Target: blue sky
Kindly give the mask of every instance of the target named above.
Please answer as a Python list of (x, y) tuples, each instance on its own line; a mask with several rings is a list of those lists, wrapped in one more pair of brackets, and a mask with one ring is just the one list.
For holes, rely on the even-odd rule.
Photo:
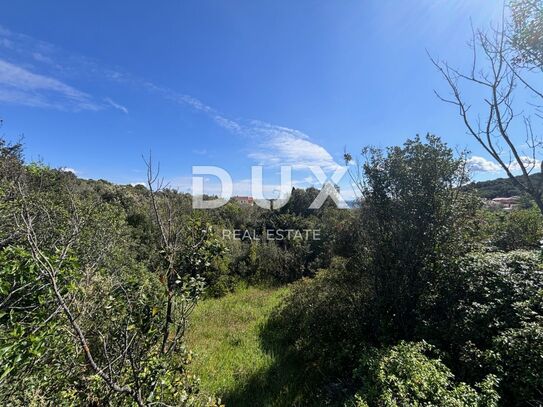
[[(235, 193), (246, 193), (252, 165), (265, 164), (265, 180), (271, 187), (278, 182), (278, 165), (296, 165), (295, 182), (301, 187), (316, 182), (302, 166), (321, 165), (328, 173), (341, 163), (344, 149), (355, 152), (367, 144), (384, 146), (402, 143), (406, 138), (432, 131), (456, 148), (468, 147), (475, 155), (487, 158), (468, 136), (454, 108), (437, 100), (432, 90), (446, 88), (428, 58), (425, 50), (462, 68), (471, 60), (465, 45), (471, 34), (470, 17), (475, 26), (486, 26), (502, 12), (498, 1), (480, 0), (257, 1), (253, 0), (138, 1), (20, 1), (4, 3), (0, 17), (0, 116), (4, 122), (1, 132), (12, 139), (24, 133), (27, 160), (42, 159), (52, 166), (73, 168), (80, 177), (106, 179), (121, 183), (136, 183), (144, 181), (144, 168), (141, 156), (151, 150), (156, 160), (161, 160), (163, 175), (183, 190), (188, 190), (192, 165), (217, 165), (229, 170), (237, 184)], [(477, 173), (478, 178), (495, 178), (500, 172)]]

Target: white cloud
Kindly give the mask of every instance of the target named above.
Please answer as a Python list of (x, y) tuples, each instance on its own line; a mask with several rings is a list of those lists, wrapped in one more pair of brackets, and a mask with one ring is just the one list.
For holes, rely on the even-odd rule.
[(488, 160), (483, 157), (477, 156), (472, 156), (467, 160), (467, 164), (469, 169), (474, 172), (497, 172), (502, 170), (501, 166), (492, 161)]
[(63, 172), (69, 172), (75, 175), (79, 174), (77, 173), (79, 172), (74, 169), (75, 168), (68, 167), (61, 167), (59, 170)]
[[(530, 172), (535, 169), (536, 170), (540, 168), (541, 166), (541, 160), (535, 159), (532, 157), (525, 156), (521, 156), (520, 159), (527, 171)], [(514, 161), (509, 165), (510, 170), (515, 171), (519, 171), (522, 169), (521, 168), (518, 162)]]
[(150, 82), (142, 81), (141, 85), (149, 91), (181, 105), (187, 105), (196, 110), (205, 114), (218, 125), (233, 134), (250, 140), (253, 145), (249, 158), (256, 160), (259, 164), (274, 167), (284, 165), (289, 165), (296, 169), (308, 168), (310, 166), (319, 166), (328, 171), (333, 171), (339, 166), (328, 151), (323, 147), (311, 141), (308, 135), (298, 130), (272, 124), (257, 120), (232, 119), (198, 99), (189, 95), (176, 93), (170, 89), (156, 85)]
[(258, 162), (258, 164), (275, 167), (283, 165), (289, 165), (296, 169), (302, 169), (311, 166), (319, 166), (328, 171), (333, 171), (339, 166), (328, 151), (323, 147), (311, 141), (309, 136), (301, 131), (256, 120), (247, 121), (241, 120), (234, 120), (226, 117), (221, 113), (197, 99), (187, 95), (180, 95), (170, 90), (146, 83), (148, 89), (161, 94), (171, 100), (181, 104), (186, 104), (199, 111), (206, 114), (221, 127), (236, 135), (250, 139), (254, 143), (253, 150), (248, 156)]
[(101, 107), (93, 101), (89, 95), (70, 86), (56, 79), (32, 72), (22, 67), (13, 64), (4, 60), (0, 59), (0, 100), (4, 102), (39, 107), (48, 107), (60, 109), (91, 110), (99, 110)]
[(248, 156), (258, 161), (260, 165), (273, 166), (289, 165), (296, 170), (309, 168), (311, 166), (319, 166), (328, 171), (332, 171), (338, 168), (339, 166), (327, 150), (321, 146), (309, 140), (308, 136), (296, 130), (290, 129), (284, 127), (265, 124), (264, 127), (255, 127), (250, 130), (263, 137), (256, 150)]
[[(479, 156), (473, 156), (466, 161), (470, 170), (474, 172), (504, 172), (503, 168), (500, 165), (493, 161), (491, 161)], [(539, 169), (541, 165), (541, 160), (535, 159), (531, 157), (525, 156), (521, 156), (520, 158), (523, 164), (528, 172)], [(514, 159), (508, 166), (511, 172), (517, 172), (521, 170), (520, 165)]]
[(113, 107), (121, 111), (126, 114), (128, 114), (128, 109), (124, 106), (115, 102), (110, 98), (108, 97), (104, 99), (104, 100)]

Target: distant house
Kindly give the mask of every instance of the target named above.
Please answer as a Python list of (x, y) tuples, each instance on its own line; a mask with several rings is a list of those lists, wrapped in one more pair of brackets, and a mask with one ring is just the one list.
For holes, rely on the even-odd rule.
[(521, 202), (521, 198), (518, 196), (514, 196), (510, 197), (497, 197), (493, 199), (492, 198), (492, 203), (497, 206), (501, 207), (502, 209), (509, 210), (513, 209), (519, 206)]
[(247, 205), (252, 206), (254, 205), (254, 201), (253, 197), (249, 196), (235, 196), (231, 198), (233, 201), (243, 205)]

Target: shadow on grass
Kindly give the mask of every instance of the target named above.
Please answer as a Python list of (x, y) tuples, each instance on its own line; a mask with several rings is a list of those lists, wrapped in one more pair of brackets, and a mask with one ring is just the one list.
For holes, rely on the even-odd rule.
[(317, 404), (311, 402), (311, 396), (316, 388), (316, 381), (314, 375), (309, 372), (294, 353), (289, 351), (282, 333), (282, 327), (272, 318), (261, 327), (260, 336), (261, 347), (267, 353), (273, 356), (274, 360), (272, 365), (255, 373), (248, 378), (239, 381), (237, 388), (222, 397), (226, 405), (234, 407), (273, 406), (309, 406)]

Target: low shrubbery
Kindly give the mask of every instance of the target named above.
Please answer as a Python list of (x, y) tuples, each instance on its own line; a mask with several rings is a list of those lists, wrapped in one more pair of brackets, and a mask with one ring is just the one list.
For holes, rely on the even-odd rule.
[(473, 387), (461, 382), (456, 381), (452, 371), (437, 358), (427, 355), (433, 351), (431, 346), (424, 342), (409, 343), (401, 342), (392, 348), (379, 349), (371, 348), (364, 351), (354, 375), (361, 384), (361, 389), (348, 404), (357, 407), (378, 406), (389, 407), (412, 406), (471, 407), (494, 407), (498, 405), (498, 396), (495, 389), (497, 382), (496, 376), (488, 375), (484, 380)]
[(481, 235), (487, 248), (491, 250), (509, 251), (522, 249), (527, 250), (533, 250), (538, 249), (541, 245), (541, 239), (543, 236), (543, 218), (540, 212), (536, 207), (526, 209), (518, 208), (508, 211), (492, 211), (486, 210), (481, 213)]
[(543, 354), (541, 346), (535, 343), (542, 333), (543, 303), (543, 274), (539, 252), (521, 252), (476, 254), (463, 257), (449, 274), (441, 279), (431, 307), (423, 311), (419, 336), (426, 338), (436, 344), (445, 352), (447, 363), (465, 380), (474, 381), (479, 380), (487, 374), (492, 373), (499, 377), (501, 393), (510, 406), (524, 402), (542, 402), (543, 381), (533, 379), (540, 376), (543, 371)]

